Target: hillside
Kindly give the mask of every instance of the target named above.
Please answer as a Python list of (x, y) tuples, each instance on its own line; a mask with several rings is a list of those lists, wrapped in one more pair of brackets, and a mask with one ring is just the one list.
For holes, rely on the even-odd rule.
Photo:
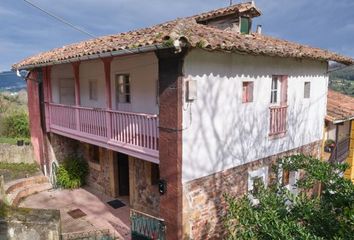
[(8, 91), (9, 92), (17, 92), (21, 90), (26, 89), (26, 83), (23, 79), (18, 77), (15, 72), (7, 71), (5, 72), (0, 72), (0, 92)]
[(354, 97), (354, 66), (348, 67), (341, 69), (337, 70), (333, 70), (333, 65), (332, 67), (332, 71), (330, 68), (329, 83), (329, 88), (343, 93)]

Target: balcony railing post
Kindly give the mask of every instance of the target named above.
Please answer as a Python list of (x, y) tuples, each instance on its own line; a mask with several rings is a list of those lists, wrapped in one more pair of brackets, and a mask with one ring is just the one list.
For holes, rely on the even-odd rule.
[(76, 120), (76, 130), (79, 131), (80, 131), (80, 123), (79, 110), (76, 106), (75, 109), (75, 114), (76, 118), (75, 116)]
[(107, 133), (107, 137), (109, 140), (112, 139), (112, 131), (111, 116), (112, 116), (111, 112), (107, 111), (106, 112), (106, 125), (107, 123), (106, 129)]

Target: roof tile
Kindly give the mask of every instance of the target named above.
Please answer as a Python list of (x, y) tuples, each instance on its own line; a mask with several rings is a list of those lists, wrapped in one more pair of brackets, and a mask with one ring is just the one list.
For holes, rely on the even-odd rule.
[(354, 118), (354, 98), (340, 93), (332, 90), (328, 90), (327, 114), (326, 119), (329, 121), (342, 121)]

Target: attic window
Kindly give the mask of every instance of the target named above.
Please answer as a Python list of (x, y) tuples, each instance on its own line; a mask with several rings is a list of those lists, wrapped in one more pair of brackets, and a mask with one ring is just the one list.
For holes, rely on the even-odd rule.
[(249, 82), (243, 82), (243, 86), (242, 91), (243, 89), (242, 96), (242, 101), (243, 103), (252, 102), (253, 100), (253, 92), (254, 84), (255, 83), (247, 81)]
[(251, 25), (251, 21), (249, 17), (241, 17), (240, 20), (240, 33), (243, 34), (248, 34), (250, 33)]
[(312, 82), (305, 82), (304, 85), (304, 98), (310, 98), (311, 83)]

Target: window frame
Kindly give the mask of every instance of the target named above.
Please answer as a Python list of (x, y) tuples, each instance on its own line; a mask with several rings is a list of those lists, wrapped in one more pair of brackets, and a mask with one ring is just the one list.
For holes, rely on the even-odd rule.
[[(272, 75), (271, 86), (271, 97), (270, 104), (273, 105), (279, 105), (280, 103), (280, 99), (281, 81), (281, 75)], [(273, 84), (274, 83), (276, 84)]]
[[(310, 99), (311, 97), (311, 81), (305, 81), (304, 84), (304, 99)], [(308, 86), (308, 90), (307, 88)]]
[(89, 85), (89, 100), (93, 101), (97, 101), (98, 99), (98, 81), (95, 79), (91, 79), (91, 81), (90, 79), (88, 83)]
[(242, 84), (242, 103), (250, 103), (254, 101), (254, 82), (252, 81), (243, 81)]
[[(75, 92), (75, 82), (74, 78), (68, 77), (70, 78), (60, 78), (58, 79), (59, 93), (58, 99), (60, 104), (69, 105), (75, 105), (75, 97), (76, 99)], [(71, 97), (73, 98), (71, 103), (69, 100), (68, 102), (63, 99), (68, 99), (68, 93), (67, 95), (63, 95), (63, 90), (65, 89), (63, 88), (68, 89), (73, 93)], [(70, 81), (72, 84), (72, 86), (68, 87), (63, 87), (63, 81)]]
[(248, 185), (247, 187), (248, 193), (248, 197), (252, 203), (253, 205), (257, 205), (259, 202), (260, 201), (256, 198), (255, 198), (253, 194), (254, 190), (254, 184), (256, 179), (262, 179), (264, 187), (267, 188), (269, 179), (268, 177), (269, 173), (269, 168), (268, 166), (264, 166), (255, 170), (249, 171), (248, 172), (248, 182), (247, 180)]
[[(252, 24), (251, 19), (250, 17), (244, 16), (240, 16), (239, 21), (239, 30), (241, 34), (250, 34)], [(247, 32), (243, 31), (243, 20), (245, 19), (249, 20), (247, 22)]]
[[(115, 98), (116, 104), (130, 104), (132, 103), (131, 78), (129, 73), (117, 73), (116, 72), (114, 82), (115, 80), (115, 90), (114, 88), (115, 94)], [(128, 79), (128, 84), (126, 83), (119, 83), (119, 78), (120, 76), (127, 77)], [(120, 97), (123, 95), (125, 99), (125, 100), (123, 103), (120, 99)], [(124, 91), (122, 92), (121, 93), (120, 88), (122, 85), (126, 87), (123, 87)], [(129, 91), (127, 94), (126, 86), (128, 86)], [(128, 98), (126, 97), (129, 97), (129, 100), (127, 100)]]
[(296, 195), (298, 194), (298, 189), (296, 185), (296, 184), (300, 177), (300, 172), (298, 171), (288, 171), (289, 180), (287, 184), (284, 184), (284, 178), (283, 180), (284, 174), (284, 169), (280, 165), (278, 172), (278, 183), (282, 186), (288, 190), (292, 193)]

